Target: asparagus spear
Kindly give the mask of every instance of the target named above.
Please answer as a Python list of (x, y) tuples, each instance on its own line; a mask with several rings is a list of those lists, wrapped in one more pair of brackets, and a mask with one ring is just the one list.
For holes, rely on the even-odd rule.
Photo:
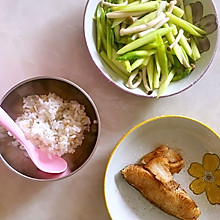
[(152, 1), (150, 2), (143, 3), (137, 4), (129, 4), (125, 6), (120, 6), (112, 7), (111, 10), (113, 11), (130, 12), (138, 12), (142, 11), (146, 12), (150, 12), (155, 10), (158, 9), (159, 5), (160, 4), (156, 1)]
[(131, 72), (137, 68), (142, 65), (145, 59), (146, 58), (140, 58), (136, 60), (132, 63), (131, 68)]
[(166, 53), (166, 49), (162, 38), (160, 35), (157, 35), (157, 40), (159, 45), (158, 47), (158, 51), (157, 51), (159, 63), (161, 67), (162, 73), (166, 78), (168, 75), (168, 71), (169, 73), (168, 66), (168, 61)]
[(168, 75), (163, 81), (160, 86), (158, 90), (157, 97), (158, 99), (161, 95), (162, 94), (163, 94), (167, 88), (173, 78), (175, 74), (175, 72), (173, 68), (170, 73)]
[(168, 12), (165, 12), (165, 14), (169, 17), (171, 22), (183, 29), (187, 32), (193, 35), (198, 37), (202, 37), (202, 35), (196, 31), (194, 25), (193, 25), (186, 21)]
[(151, 42), (155, 41), (156, 39), (157, 34), (160, 34), (158, 35), (163, 36), (173, 30), (171, 29), (173, 28), (168, 27), (170, 28), (164, 28), (158, 29), (141, 38), (138, 39), (128, 44), (122, 48), (116, 53), (121, 54), (123, 54), (130, 51), (138, 48), (139, 47)]
[(152, 91), (154, 89), (153, 85), (154, 71), (154, 64), (153, 57), (151, 56), (147, 66), (146, 69), (147, 67), (147, 73), (149, 85), (149, 86)]
[(96, 43), (98, 52), (100, 52), (101, 48), (101, 42), (102, 32), (101, 17), (101, 13), (102, 7), (101, 9), (100, 3), (97, 7), (96, 14), (96, 27), (97, 25), (96, 32), (97, 36), (96, 39)]
[(113, 44), (112, 46), (113, 40), (113, 33), (111, 28), (111, 24), (108, 19), (106, 22), (106, 31), (107, 37), (106, 41), (107, 45), (107, 55), (109, 59), (112, 59), (112, 50)]
[(136, 50), (138, 51), (133, 51), (126, 53), (125, 54), (118, 57), (117, 60), (125, 60), (136, 59), (143, 58), (147, 56), (150, 56), (156, 52), (156, 50)]
[(108, 59), (107, 55), (103, 50), (102, 52), (101, 50), (100, 55), (102, 58), (115, 73), (120, 77), (125, 80), (126, 80), (128, 79), (126, 75), (115, 65), (114, 64), (110, 59)]
[(155, 65), (156, 63), (155, 67), (156, 66), (154, 70), (154, 88), (157, 89), (159, 88), (160, 84), (161, 67), (159, 63), (158, 53), (156, 53), (155, 56)]

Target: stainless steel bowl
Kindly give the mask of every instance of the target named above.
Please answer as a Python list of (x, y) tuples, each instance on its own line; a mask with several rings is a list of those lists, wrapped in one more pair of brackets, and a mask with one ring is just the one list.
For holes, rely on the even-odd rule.
[(64, 178), (77, 172), (91, 157), (96, 147), (100, 131), (100, 118), (96, 106), (88, 94), (84, 90), (74, 83), (65, 79), (54, 77), (46, 77), (37, 77), (28, 79), (16, 85), (8, 91), (0, 101), (1, 107), (15, 120), (18, 115), (22, 113), (23, 97), (31, 95), (40, 95), (54, 93), (65, 100), (75, 100), (84, 105), (87, 114), (91, 120), (91, 127), (90, 132), (86, 132), (82, 145), (78, 147), (74, 154), (67, 154), (62, 157), (68, 162), (68, 169), (65, 173), (59, 174), (51, 174), (45, 173), (36, 168), (30, 159), (25, 156), (23, 151), (12, 145), (13, 138), (9, 136), (6, 136), (0, 139), (0, 155), (5, 164), (12, 170), (22, 176), (31, 179), (41, 181), (56, 180)]

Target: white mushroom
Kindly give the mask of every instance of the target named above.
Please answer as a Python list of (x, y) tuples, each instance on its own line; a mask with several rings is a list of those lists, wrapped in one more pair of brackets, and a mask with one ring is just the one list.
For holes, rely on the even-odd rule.
[[(136, 69), (130, 76), (127, 83), (128, 83), (128, 87), (132, 89), (137, 88), (140, 84), (142, 81), (142, 74), (140, 74), (138, 69)], [(133, 84), (133, 81), (138, 74), (139, 76), (136, 82)]]
[(154, 26), (154, 29), (157, 29), (161, 27), (171, 19), (168, 17), (165, 18), (159, 22)]
[(143, 31), (139, 33), (138, 34), (139, 37), (141, 37), (157, 29), (161, 27), (171, 19), (168, 17), (167, 17), (161, 21), (154, 26), (155, 27), (148, 29), (150, 30)]
[(153, 27), (158, 23), (164, 19), (165, 19), (166, 15), (163, 13), (162, 13), (154, 19), (149, 22), (146, 24), (139, 25), (137, 26), (124, 29), (122, 28), (120, 31), (120, 35), (122, 36), (126, 35), (140, 32), (148, 30)]
[(186, 59), (181, 49), (180, 48), (180, 52), (182, 59), (182, 64), (183, 64), (185, 68), (190, 68), (191, 66)]
[(132, 35), (131, 39), (134, 41), (136, 38), (137, 40), (138, 34), (136, 33)]
[(175, 40), (172, 44), (167, 47), (167, 48), (170, 52), (171, 50), (179, 41), (182, 37), (184, 33), (183, 29), (180, 29), (178, 34)]
[(178, 1), (174, 0), (170, 2), (169, 7), (167, 11), (168, 12), (172, 13), (174, 6), (178, 3), (176, 2)]
[(142, 37), (150, 33), (155, 30), (157, 29), (154, 28), (150, 28), (150, 29), (143, 31), (139, 33), (138, 32), (138, 37)]
[(125, 28), (121, 28), (120, 33), (121, 37), (122, 36), (126, 35), (140, 32), (146, 30), (147, 27), (146, 24), (141, 24), (143, 25), (134, 26), (136, 27)]
[(146, 77), (147, 74), (146, 67), (145, 65), (142, 69), (142, 75), (144, 88), (145, 88), (149, 96), (151, 94), (152, 92), (152, 91), (149, 86), (147, 80), (147, 75)]
[(161, 4), (160, 2), (159, 7), (157, 11), (157, 17), (159, 15), (165, 10), (167, 2), (165, 1), (161, 1)]

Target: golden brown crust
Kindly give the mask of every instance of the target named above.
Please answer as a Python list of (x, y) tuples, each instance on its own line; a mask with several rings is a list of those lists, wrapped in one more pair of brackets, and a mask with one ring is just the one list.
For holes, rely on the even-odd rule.
[(153, 151), (147, 154), (142, 158), (141, 163), (144, 165), (152, 159), (158, 157), (165, 156), (168, 160), (170, 168), (170, 172), (173, 174), (175, 173), (179, 173), (182, 168), (183, 168), (184, 164), (183, 158), (175, 151), (168, 147), (164, 145), (161, 146), (157, 148)]

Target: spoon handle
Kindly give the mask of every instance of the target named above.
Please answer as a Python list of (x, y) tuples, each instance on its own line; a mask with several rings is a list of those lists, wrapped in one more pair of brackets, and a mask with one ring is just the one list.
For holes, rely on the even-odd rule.
[[(0, 125), (6, 129), (8, 131), (16, 138), (17, 138), (22, 145), (26, 145), (23, 143), (27, 143), (28, 140), (26, 138), (23, 132), (20, 128), (14, 121), (4, 110), (1, 106), (0, 109)], [(30, 143), (29, 147), (32, 147)], [(30, 153), (27, 148), (28, 153)]]

